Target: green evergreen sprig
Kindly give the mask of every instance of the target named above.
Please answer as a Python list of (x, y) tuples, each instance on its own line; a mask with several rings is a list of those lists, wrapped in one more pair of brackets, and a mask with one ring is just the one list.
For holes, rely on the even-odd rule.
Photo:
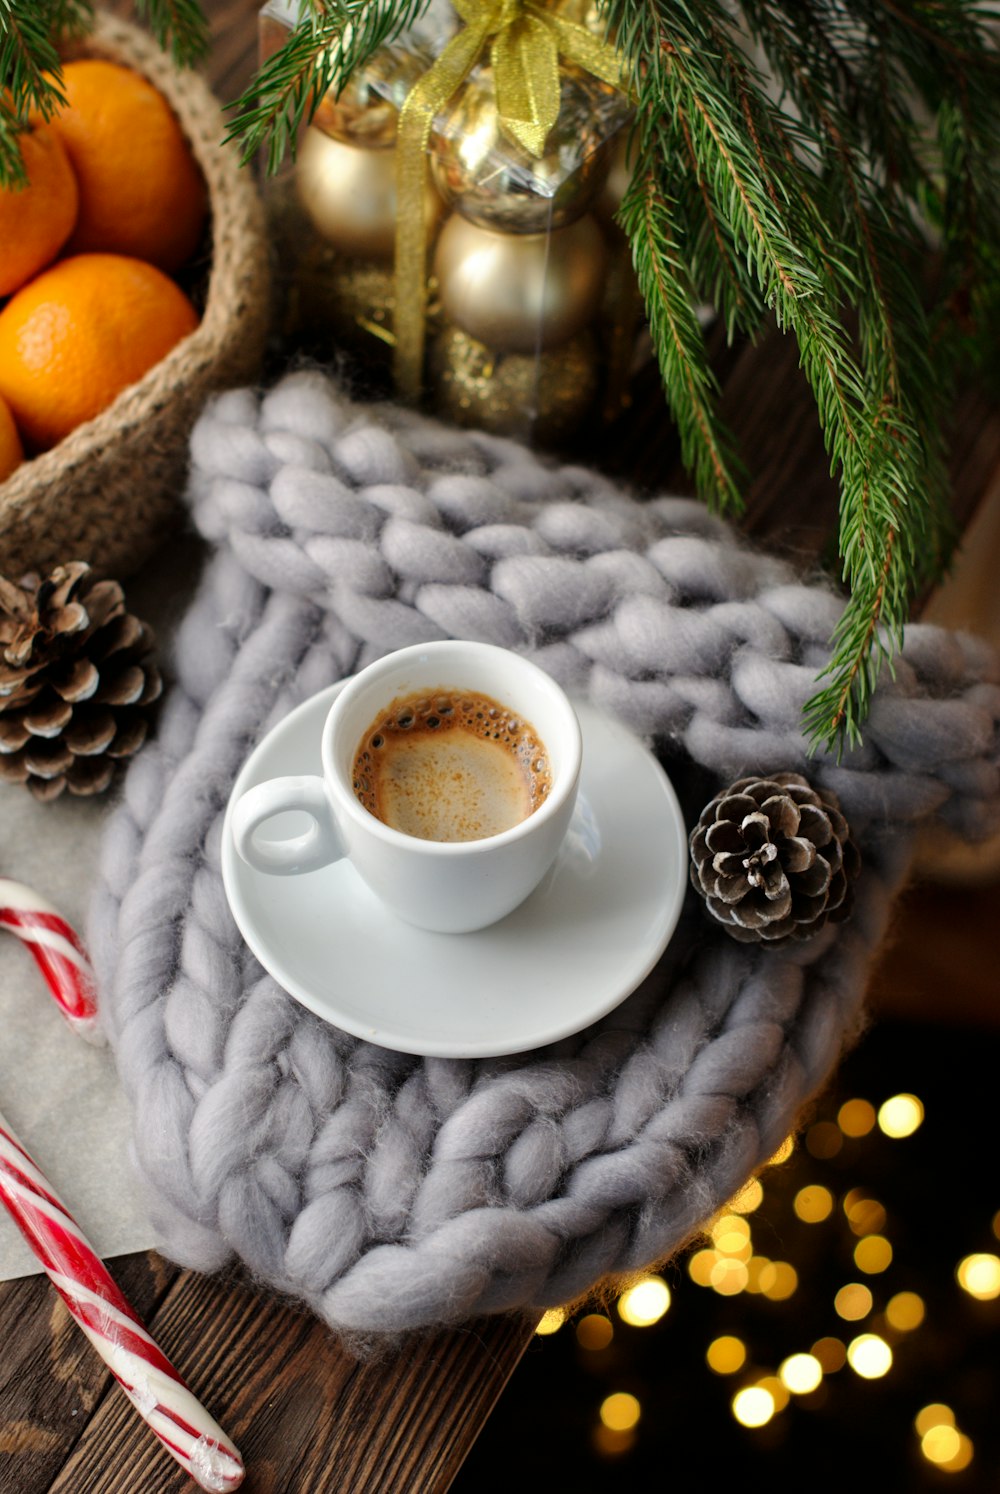
[[(848, 600), (804, 723), (813, 749), (839, 752), (859, 739), (879, 673), (899, 649), (915, 593), (945, 567), (954, 541), (945, 459), (947, 423), (959, 369), (993, 357), (1000, 323), (1000, 73), (993, 8), (973, 0), (596, 0), (601, 15), (630, 67), (636, 102), (632, 181), (620, 208), (682, 453), (701, 497), (718, 509), (738, 510), (743, 476), (734, 440), (718, 414), (718, 389), (696, 311), (705, 301), (716, 307), (728, 337), (757, 337), (769, 317), (796, 341), (840, 494), (839, 554)], [(298, 21), (232, 109), (231, 132), (247, 162), (262, 150), (275, 171), (328, 89), (339, 91), (379, 48), (395, 40), (425, 12), (430, 0), (298, 0)], [(30, 108), (48, 114), (60, 98), (54, 37), (61, 28), (87, 24), (90, 0), (0, 0), (0, 183), (21, 179), (17, 138)], [(203, 56), (208, 35), (197, 0), (136, 0), (158, 38), (184, 63)]]
[(247, 89), (232, 106), (233, 118), (226, 140), (239, 140), (244, 164), (265, 150), (268, 173), (275, 173), (286, 156), (294, 158), (297, 137), (327, 92), (339, 93), (352, 76), (365, 65), (380, 48), (394, 42), (426, 9), (431, 0), (300, 0), (300, 18), (283, 45), (263, 65)]

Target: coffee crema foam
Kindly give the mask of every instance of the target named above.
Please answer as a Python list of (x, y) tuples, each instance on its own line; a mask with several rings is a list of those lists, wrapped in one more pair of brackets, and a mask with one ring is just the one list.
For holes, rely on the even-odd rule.
[(552, 779), (547, 753), (532, 725), (486, 694), (443, 687), (394, 699), (363, 734), (352, 768), (353, 790), (360, 803), (388, 827), (417, 838), (445, 842), (471, 841), (497, 835), (528, 818), (549, 794)]

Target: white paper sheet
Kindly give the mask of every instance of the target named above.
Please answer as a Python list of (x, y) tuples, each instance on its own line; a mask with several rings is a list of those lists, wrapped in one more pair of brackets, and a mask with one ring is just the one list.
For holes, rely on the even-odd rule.
[[(111, 1256), (147, 1248), (154, 1243), (128, 1159), (130, 1124), (128, 1107), (107, 1048), (97, 1049), (86, 1042), (64, 1021), (29, 951), (12, 934), (0, 932), (0, 1109), (102, 1256)], [(111, 806), (107, 797), (78, 801), (66, 795), (51, 805), (38, 804), (23, 787), (0, 785), (0, 875), (26, 883), (51, 901), (82, 936), (102, 826)], [(0, 1206), (0, 1280), (31, 1274), (41, 1269), (5, 1211)]]

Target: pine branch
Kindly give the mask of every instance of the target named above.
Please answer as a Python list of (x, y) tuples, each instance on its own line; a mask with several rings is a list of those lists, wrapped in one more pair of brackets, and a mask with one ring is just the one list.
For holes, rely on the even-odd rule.
[(230, 106), (234, 113), (226, 139), (239, 141), (244, 164), (266, 148), (267, 174), (274, 174), (286, 156), (294, 157), (299, 131), (308, 123), (324, 95), (331, 90), (338, 94), (347, 82), (380, 48), (393, 42), (421, 16), (431, 0), (300, 0), (300, 19), (281, 48), (267, 61), (243, 95)]
[(712, 505), (726, 510), (743, 506), (734, 472), (737, 468), (731, 437), (719, 420), (715, 405), (717, 387), (708, 359), (701, 328), (695, 314), (693, 293), (671, 221), (671, 205), (663, 191), (658, 168), (665, 154), (660, 133), (654, 130), (643, 144), (630, 187), (619, 210), (618, 219), (630, 239), (640, 290), (649, 312), (650, 330), (660, 365), (666, 397), (679, 432), (683, 462), (692, 470), (698, 493)]
[(159, 45), (170, 52), (178, 66), (193, 66), (202, 61), (208, 52), (211, 38), (207, 21), (198, 0), (135, 0), (137, 12), (145, 18)]
[(26, 179), (18, 139), (25, 127), (29, 113), (33, 111), (47, 119), (64, 100), (59, 84), (61, 74), (60, 61), (54, 38), (54, 6), (34, 0), (0, 0), (0, 187), (26, 185)]
[[(621, 210), (684, 460), (707, 501), (731, 508), (738, 500), (737, 458), (717, 410), (717, 394), (695, 310), (707, 298), (718, 308), (728, 335), (755, 335), (766, 312), (796, 341), (840, 494), (840, 557), (849, 597), (820, 686), (805, 715), (813, 746), (839, 750), (860, 733), (880, 669), (898, 650), (915, 587), (942, 569), (952, 540), (942, 437), (956, 370), (976, 356), (993, 359), (1000, 323), (1000, 76), (993, 7), (970, 0), (598, 0), (604, 20), (629, 65), (637, 96), (637, 168)], [(379, 48), (393, 41), (425, 11), (430, 0), (299, 0), (299, 22), (235, 106), (228, 139), (239, 138), (245, 161), (266, 148), (269, 171), (276, 171), (327, 90), (339, 91)], [(90, 0), (0, 0), (0, 182), (23, 178), (17, 140), (31, 111), (45, 115), (59, 102), (55, 32), (88, 19)], [(197, 0), (137, 0), (157, 35), (184, 62), (202, 54), (208, 34)]]

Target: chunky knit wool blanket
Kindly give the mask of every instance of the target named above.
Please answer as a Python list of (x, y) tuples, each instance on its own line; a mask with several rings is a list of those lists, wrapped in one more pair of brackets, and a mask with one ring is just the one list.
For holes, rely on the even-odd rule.
[[(134, 1152), (163, 1252), (185, 1265), (210, 1271), (238, 1258), (264, 1283), (304, 1301), (341, 1334), (370, 1339), (511, 1309), (534, 1311), (580, 1297), (605, 1278), (669, 1258), (773, 1152), (859, 1029), (866, 976), (920, 821), (937, 814), (962, 835), (980, 834), (1000, 824), (1000, 665), (986, 644), (927, 626), (911, 626), (894, 674), (879, 686), (861, 747), (843, 758), (808, 757), (799, 722), (842, 604), (833, 590), (752, 549), (696, 502), (668, 497), (639, 501), (591, 470), (546, 464), (515, 442), (451, 429), (396, 407), (362, 407), (320, 373), (294, 373), (265, 395), (239, 390), (214, 399), (193, 432), (189, 502), (195, 525), (215, 548), (175, 643), (174, 680), (156, 738), (135, 759), (107, 831), (91, 926), (110, 1038), (134, 1111)], [(736, 944), (690, 899), (656, 971), (606, 1019), (542, 1051), (479, 1061), (411, 1057), (363, 1042), (319, 1020), (286, 995), (249, 954), (230, 915), (220, 875), (220, 827), (233, 780), (252, 747), (296, 704), (389, 649), (448, 635), (487, 640), (529, 653), (564, 684), (619, 716), (659, 751), (680, 792), (689, 826), (716, 789), (744, 773), (795, 770), (838, 795), (865, 860), (851, 922), (779, 950)]]

